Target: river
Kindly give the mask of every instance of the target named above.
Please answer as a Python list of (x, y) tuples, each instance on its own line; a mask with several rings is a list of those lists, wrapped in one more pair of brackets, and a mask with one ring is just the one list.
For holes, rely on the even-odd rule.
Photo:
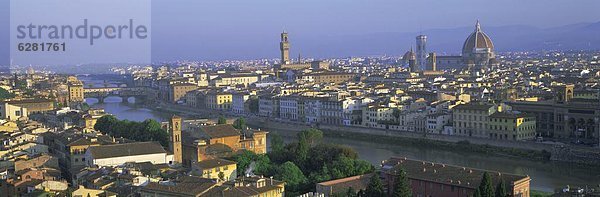
[[(437, 148), (424, 149), (400, 144), (383, 144), (371, 142), (364, 140), (342, 139), (338, 138), (326, 137), (323, 141), (349, 146), (358, 152), (361, 158), (370, 162), (375, 165), (379, 165), (381, 161), (389, 158), (393, 156), (404, 157), (421, 160), (430, 161), (481, 169), (493, 170), (508, 173), (527, 175), (531, 176), (531, 188), (535, 190), (546, 191), (553, 191), (557, 188), (561, 188), (567, 185), (576, 186), (592, 186), (600, 184), (600, 167), (590, 167), (564, 163), (532, 161), (520, 158), (513, 158), (498, 156), (493, 156), (476, 153), (462, 152)], [(140, 121), (150, 118), (160, 121), (165, 121), (171, 115), (161, 112), (157, 112), (147, 108), (133, 104), (135, 101), (130, 98), (129, 103), (122, 103), (120, 97), (109, 97), (102, 103), (97, 103), (97, 99), (85, 99), (93, 108), (104, 108), (106, 112), (114, 115), (118, 118), (131, 120)], [(281, 135), (287, 143), (296, 140), (296, 133), (291, 131), (269, 131)]]

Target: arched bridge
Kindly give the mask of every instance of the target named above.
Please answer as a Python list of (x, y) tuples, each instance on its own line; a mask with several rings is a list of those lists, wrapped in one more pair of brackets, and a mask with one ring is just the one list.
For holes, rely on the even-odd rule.
[(97, 98), (100, 103), (104, 102), (105, 98), (113, 96), (121, 97), (124, 102), (127, 102), (128, 98), (132, 97), (136, 98), (136, 101), (154, 99), (157, 94), (157, 90), (149, 87), (107, 87), (105, 88), (84, 88), (84, 98)]

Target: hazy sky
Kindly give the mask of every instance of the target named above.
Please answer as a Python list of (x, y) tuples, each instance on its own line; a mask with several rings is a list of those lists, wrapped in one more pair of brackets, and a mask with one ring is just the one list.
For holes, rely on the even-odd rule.
[[(352, 35), (386, 32), (415, 32), (428, 29), (461, 27), (473, 25), (476, 19), (480, 19), (485, 26), (526, 25), (544, 28), (576, 23), (600, 21), (600, 0), (412, 0), (408, 1), (404, 0), (152, 0), (152, 44), (153, 56), (157, 60), (198, 59), (247, 59), (278, 57), (278, 33), (285, 29), (292, 35), (309, 37), (317, 39), (321, 36)], [(8, 0), (0, 0), (0, 63), (7, 62), (8, 44)], [(252, 39), (255, 42), (245, 42)]]

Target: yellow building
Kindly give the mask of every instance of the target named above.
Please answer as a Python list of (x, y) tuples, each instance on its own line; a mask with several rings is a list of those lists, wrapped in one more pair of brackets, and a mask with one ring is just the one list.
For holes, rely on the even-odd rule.
[(69, 102), (83, 102), (84, 100), (84, 90), (83, 85), (81, 82), (77, 83), (78, 82), (73, 82), (68, 84), (69, 100)]
[(392, 108), (380, 105), (375, 104), (373, 105), (369, 105), (364, 108), (363, 109), (362, 120), (362, 124), (367, 127), (376, 127), (381, 126), (378, 124), (391, 124), (395, 121), (395, 117), (393, 114), (394, 109)]
[(5, 131), (10, 132), (19, 131), (19, 129), (17, 123), (14, 121), (6, 121), (1, 123), (0, 124), (0, 131)]
[(514, 140), (523, 140), (534, 139), (536, 136), (536, 119), (534, 115), (524, 114), (520, 113), (502, 112), (496, 112), (490, 116), (489, 121), (489, 138), (493, 139)]
[(453, 119), (452, 117), (455, 133), (455, 135), (463, 136), (476, 137), (489, 138), (489, 133), (488, 129), (489, 119), (490, 115), (498, 111), (498, 107), (496, 105), (488, 104), (482, 104), (471, 103), (467, 104), (463, 104), (452, 107), (453, 115)]
[(205, 197), (221, 197), (225, 196), (240, 197), (281, 197), (285, 196), (285, 182), (269, 178), (254, 176), (237, 178), (233, 181), (221, 182), (216, 182), (210, 179), (194, 176), (182, 176), (174, 180), (168, 182), (167, 184), (163, 183), (151, 182), (140, 190), (140, 197), (169, 197), (173, 196), (188, 197), (196, 197), (200, 196)]
[(339, 84), (352, 80), (355, 76), (354, 74), (350, 73), (327, 72), (326, 72), (322, 73), (312, 73), (302, 76), (302, 79), (309, 82), (318, 83), (334, 83)]
[(168, 101), (173, 103), (178, 101), (185, 96), (188, 92), (198, 89), (198, 86), (194, 84), (186, 83), (174, 83), (176, 84), (171, 84), (169, 88), (169, 94)]
[(209, 92), (206, 94), (205, 101), (206, 107), (209, 109), (227, 110), (231, 108), (232, 107), (233, 95), (230, 93), (213, 92)]
[(118, 194), (102, 190), (92, 189), (85, 188), (85, 187), (80, 185), (78, 189), (77, 189), (71, 193), (71, 196), (76, 197), (82, 197), (95, 196), (112, 197), (116, 197), (117, 195)]
[(237, 167), (236, 162), (231, 161), (217, 158), (213, 159), (205, 160), (193, 163), (192, 165), (192, 169), (191, 173), (196, 176), (212, 179), (216, 179), (220, 181), (233, 181), (237, 176)]
[(14, 100), (6, 101), (6, 103), (17, 106), (21, 107), (26, 108), (29, 114), (33, 113), (37, 113), (49, 111), (54, 110), (54, 101), (48, 99), (40, 98), (36, 98), (32, 99), (26, 99)]

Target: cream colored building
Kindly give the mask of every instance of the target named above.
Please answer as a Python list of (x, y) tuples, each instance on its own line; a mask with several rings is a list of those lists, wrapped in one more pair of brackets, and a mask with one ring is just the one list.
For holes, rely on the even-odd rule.
[(489, 123), (489, 138), (493, 139), (512, 140), (525, 140), (534, 139), (536, 136), (536, 116), (527, 114), (512, 112), (496, 112), (490, 116)]
[(80, 82), (74, 82), (68, 84), (69, 98), (69, 102), (83, 102), (84, 100), (84, 88), (82, 83)]
[(231, 161), (217, 158), (213, 159), (194, 162), (192, 165), (192, 169), (191, 174), (197, 176), (212, 179), (217, 179), (220, 181), (233, 181), (237, 176), (237, 167), (236, 162)]
[(212, 91), (214, 92), (209, 92), (206, 94), (205, 101), (206, 106), (208, 109), (212, 109), (225, 110), (231, 109), (233, 100), (233, 96), (231, 93), (217, 92), (216, 92)]
[(22, 117), (25, 118), (28, 116), (28, 112), (27, 108), (18, 106), (16, 105), (10, 104), (7, 102), (2, 103), (4, 104), (0, 104), (0, 116), (1, 118), (6, 120), (15, 121)]
[(453, 114), (453, 125), (455, 129), (455, 135), (463, 136), (476, 137), (489, 138), (488, 132), (489, 116), (496, 112), (498, 108), (496, 105), (486, 104), (475, 104), (471, 103), (467, 104), (458, 105), (452, 108)]
[(252, 74), (240, 73), (242, 74), (222, 74), (215, 78), (210, 80), (210, 85), (216, 87), (224, 87), (229, 86), (242, 85), (246, 87), (250, 85), (259, 81), (260, 81), (261, 77), (260, 75)]
[(91, 189), (85, 188), (85, 187), (80, 185), (79, 188), (72, 192), (71, 195), (73, 197), (80, 197), (97, 196), (116, 197), (117, 195), (117, 194), (110, 192), (108, 192), (103, 190)]

